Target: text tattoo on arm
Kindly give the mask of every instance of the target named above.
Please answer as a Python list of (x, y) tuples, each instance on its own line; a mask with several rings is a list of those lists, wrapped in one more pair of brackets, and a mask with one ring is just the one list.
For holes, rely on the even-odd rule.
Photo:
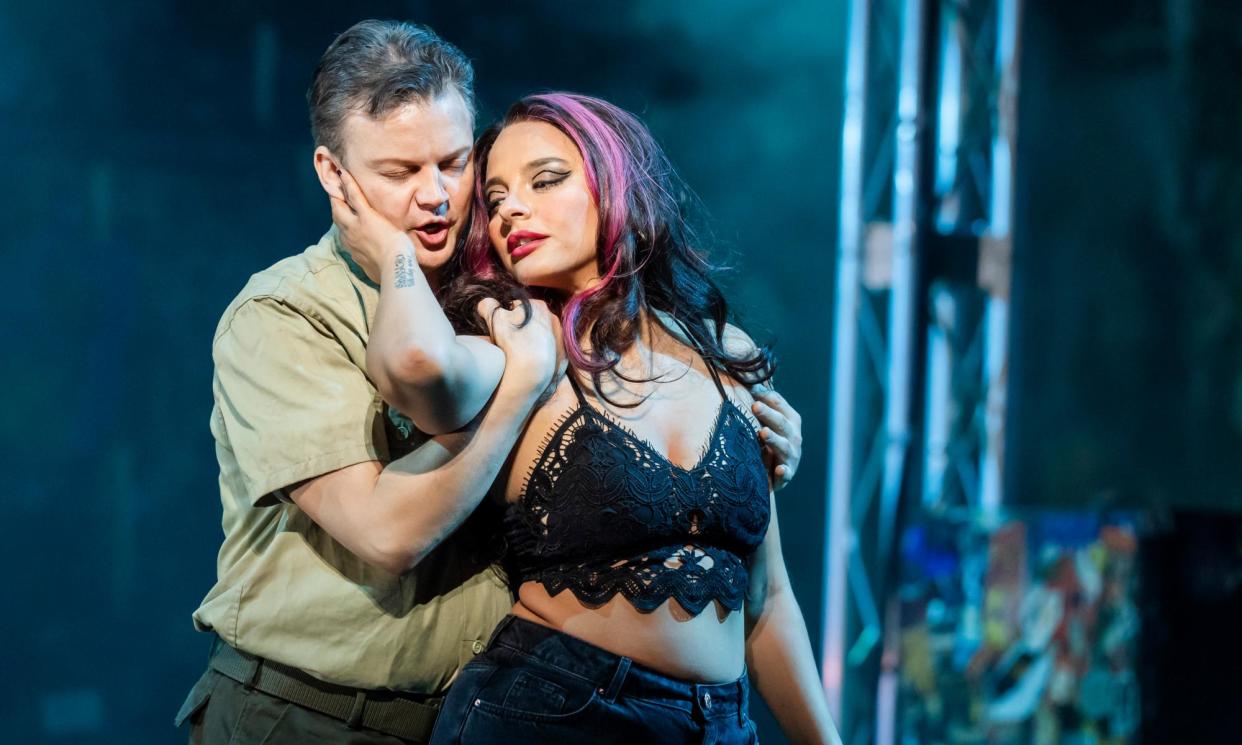
[(395, 276), (394, 287), (401, 288), (413, 287), (415, 284), (415, 267), (413, 259), (408, 253), (402, 253), (397, 256), (395, 260)]

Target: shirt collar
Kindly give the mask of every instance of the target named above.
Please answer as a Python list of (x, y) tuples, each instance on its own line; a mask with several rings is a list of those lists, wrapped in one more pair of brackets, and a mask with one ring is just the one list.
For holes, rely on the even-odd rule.
[(369, 278), (361, 267), (354, 261), (342, 242), (337, 227), (333, 224), (326, 237), (330, 242), (332, 251), (341, 261), (349, 271), (350, 278), (363, 311), (368, 331), (374, 319), (378, 302), (380, 286)]
[(380, 286), (369, 278), (361, 267), (352, 258), (348, 250), (346, 250), (340, 238), (339, 232), (335, 224), (329, 231), (335, 252), (341, 259), (349, 269), (354, 278), (374, 290), (379, 291)]

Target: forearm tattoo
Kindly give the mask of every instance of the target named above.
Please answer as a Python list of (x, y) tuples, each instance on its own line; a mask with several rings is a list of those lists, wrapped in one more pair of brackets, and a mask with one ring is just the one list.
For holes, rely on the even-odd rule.
[(399, 288), (413, 287), (415, 284), (415, 267), (413, 259), (408, 253), (400, 253), (395, 260), (395, 278), (394, 287)]

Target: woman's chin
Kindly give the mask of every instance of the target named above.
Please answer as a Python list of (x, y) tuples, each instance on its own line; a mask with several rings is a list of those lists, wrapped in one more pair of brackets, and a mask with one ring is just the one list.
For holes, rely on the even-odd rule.
[(530, 270), (524, 270), (520, 263), (512, 269), (511, 273), (518, 282), (526, 287), (553, 290), (563, 290), (567, 278)]

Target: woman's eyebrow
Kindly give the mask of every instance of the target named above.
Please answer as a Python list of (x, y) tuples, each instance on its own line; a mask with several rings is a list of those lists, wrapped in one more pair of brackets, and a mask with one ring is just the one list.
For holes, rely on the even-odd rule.
[[(541, 167), (551, 164), (558, 164), (567, 166), (568, 162), (561, 158), (552, 156), (538, 159), (530, 162), (523, 169), (528, 172), (536, 170)], [(493, 176), (486, 181), (483, 187), (485, 190), (498, 183), (503, 184), (503, 179), (498, 176)]]
[(526, 165), (525, 170), (530, 171), (551, 163), (555, 163), (567, 165), (567, 161), (558, 157), (547, 157), (535, 160), (530, 162)]

